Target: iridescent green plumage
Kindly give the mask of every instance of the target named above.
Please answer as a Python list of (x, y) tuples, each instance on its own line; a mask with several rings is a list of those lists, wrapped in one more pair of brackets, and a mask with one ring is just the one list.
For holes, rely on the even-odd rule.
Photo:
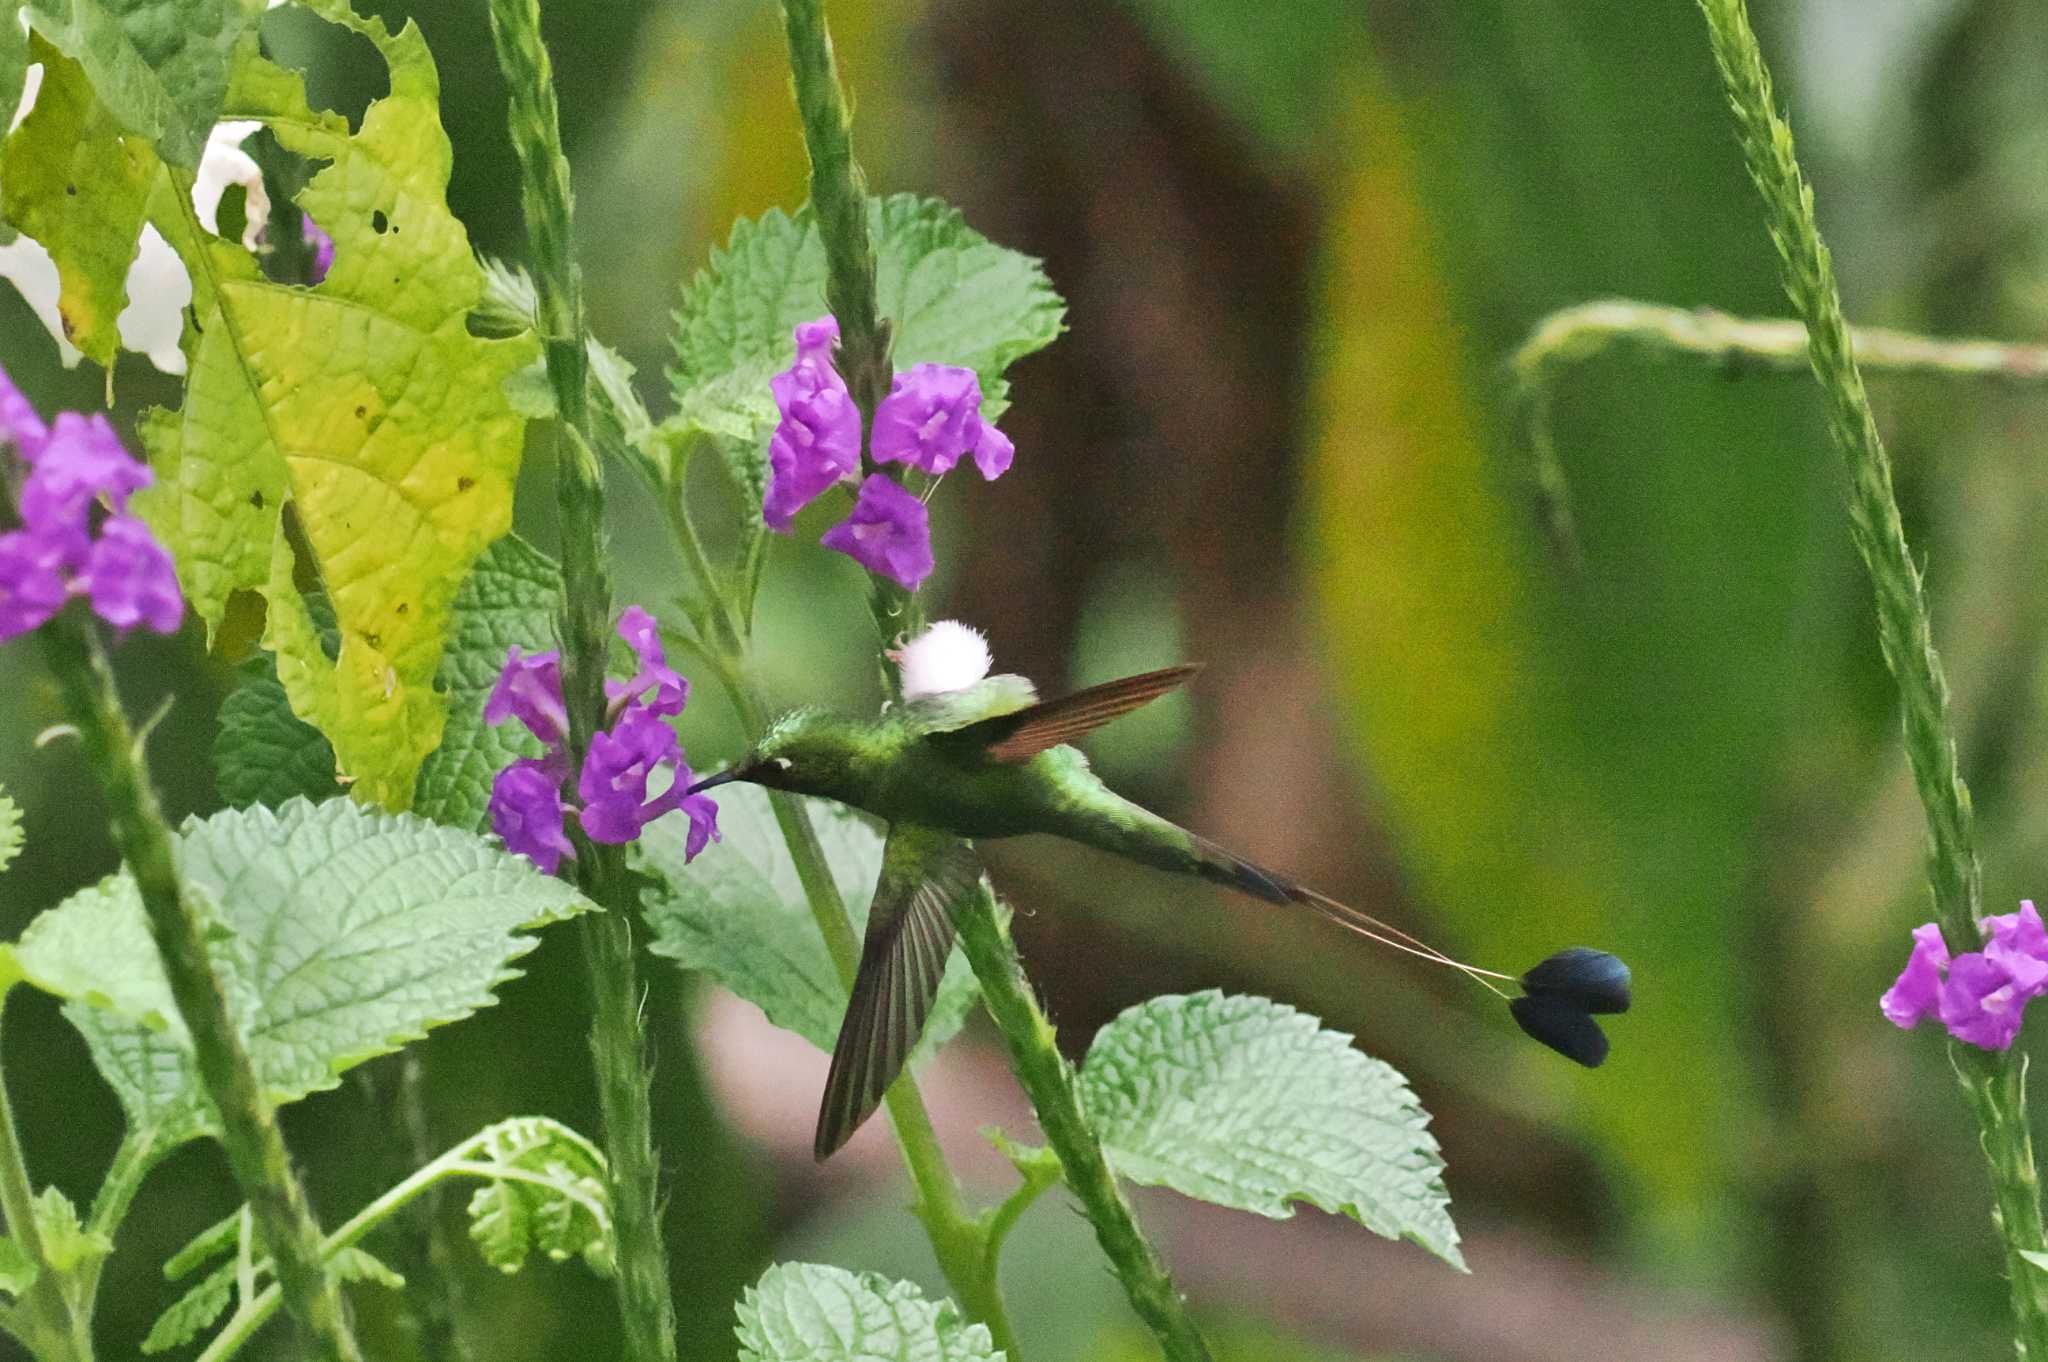
[[(778, 720), (742, 760), (698, 788), (734, 779), (845, 803), (889, 821), (890, 829), (861, 960), (832, 1062), (813, 1149), (821, 1160), (837, 1149), (872, 1112), (908, 1057), (929, 1011), (952, 940), (955, 915), (976, 890), (981, 871), (969, 845), (973, 841), (1037, 833), (1062, 837), (1164, 870), (1208, 879), (1274, 903), (1296, 903), (1386, 944), (1447, 964), (1450, 960), (1369, 916), (1247, 861), (1123, 798), (1103, 784), (1071, 741), (1181, 685), (1197, 669), (1181, 667), (1130, 677), (1043, 704), (1023, 678), (997, 675), (965, 689), (906, 702), (864, 722), (818, 710), (799, 710)], [(1586, 1064), (1599, 1062), (1542, 1034), (1518, 1013), (1526, 1031)]]

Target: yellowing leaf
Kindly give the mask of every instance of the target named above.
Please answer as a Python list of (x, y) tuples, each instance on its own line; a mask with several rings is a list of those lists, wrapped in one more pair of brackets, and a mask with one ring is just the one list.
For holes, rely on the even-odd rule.
[[(295, 711), (325, 731), (357, 798), (398, 810), (410, 803), (420, 763), (439, 743), (448, 703), (432, 684), (452, 623), (451, 598), (480, 553), (507, 530), (524, 426), (502, 384), (538, 353), (532, 337), (478, 338), (465, 325), (485, 286), (463, 227), (445, 205), (451, 152), (438, 118), (438, 78), (421, 35), (411, 24), (397, 34), (324, 0), (313, 9), (369, 38), (389, 65), (391, 94), (369, 106), (354, 136), (340, 116), (310, 111), (298, 76), (251, 55), (238, 64), (222, 116), (264, 122), (288, 149), (325, 164), (298, 200), (337, 243), (332, 271), (313, 289), (270, 283), (240, 246), (204, 235), (181, 193), (156, 202), (183, 220), (166, 229), (194, 274), (196, 326), (186, 341), (192, 379), (181, 411), (151, 413), (143, 433), (160, 481), (141, 506), (178, 557), (188, 599), (213, 629), (234, 590), (261, 590), (270, 605), (266, 638)], [(327, 593), (339, 627), (338, 653), (328, 656), (292, 582), (309, 566)], [(281, 515), (288, 500), (312, 562), (298, 563)]]
[(5, 178), (0, 180), (0, 214), (48, 249), (60, 275), (59, 310), (66, 335), (85, 356), (109, 366), (121, 344), (116, 322), (126, 303), (126, 277), (135, 254), (150, 190), (159, 172), (159, 161), (141, 136), (124, 136), (118, 123), (97, 99), (84, 70), (37, 35), (31, 39), (30, 56), (43, 65), (43, 79), (34, 108), (5, 142)]

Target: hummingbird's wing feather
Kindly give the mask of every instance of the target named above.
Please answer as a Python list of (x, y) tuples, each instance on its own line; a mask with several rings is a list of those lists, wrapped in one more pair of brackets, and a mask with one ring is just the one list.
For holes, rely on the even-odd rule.
[(902, 1070), (921, 1033), (940, 985), (954, 937), (954, 912), (976, 891), (982, 868), (967, 843), (951, 835), (898, 822), (890, 830), (864, 940), (862, 956), (832, 1058), (814, 1138), (814, 1155), (820, 1162), (841, 1147), (878, 1106), (887, 1088)]
[(963, 689), (925, 695), (903, 703), (903, 713), (919, 731), (926, 733), (952, 732), (983, 720), (1020, 711), (1037, 702), (1038, 695), (1028, 678), (1012, 674), (997, 674)]
[(1019, 764), (1049, 749), (1077, 739), (1181, 686), (1201, 668), (1195, 665), (1182, 665), (1120, 679), (963, 727), (950, 739), (979, 746), (994, 760)]

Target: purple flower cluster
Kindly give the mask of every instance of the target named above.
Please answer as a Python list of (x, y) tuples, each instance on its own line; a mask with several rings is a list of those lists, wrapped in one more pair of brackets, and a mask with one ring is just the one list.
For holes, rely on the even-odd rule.
[[(861, 480), (850, 517), (826, 532), (821, 542), (913, 591), (933, 570), (929, 520), (923, 501), (889, 474), (874, 471), (862, 479), (860, 412), (831, 360), (840, 335), (835, 318), (828, 316), (796, 327), (797, 356), (791, 368), (773, 376), (770, 385), (781, 417), (770, 442), (770, 481), (763, 508), (767, 525), (781, 533), (790, 532), (795, 514), (837, 483)], [(1012, 442), (981, 416), (982, 392), (971, 369), (926, 363), (895, 374), (889, 394), (879, 403), (872, 422), (871, 451), (875, 464), (900, 463), (937, 478), (969, 456), (986, 481), (1008, 470), (1015, 455)]]
[(17, 499), (21, 526), (0, 535), (0, 641), (34, 630), (55, 615), (72, 595), (87, 597), (94, 612), (121, 631), (143, 624), (160, 634), (176, 632), (185, 612), (171, 557), (142, 522), (127, 512), (129, 496), (153, 481), (149, 468), (129, 455), (103, 415), (63, 412), (48, 426), (0, 370), (0, 445), (10, 445), (29, 469)]
[[(685, 794), (693, 779), (668, 718), (680, 713), (688, 700), (688, 682), (667, 666), (654, 619), (640, 606), (626, 609), (617, 628), (640, 662), (630, 681), (605, 683), (610, 706), (607, 729), (594, 735), (577, 780), (578, 806), (567, 805), (561, 789), (570, 772), (567, 748), (568, 725), (558, 651), (527, 655), (514, 645), (484, 710), (485, 721), (494, 726), (515, 717), (545, 746), (544, 756), (515, 760), (495, 777), (489, 809), (493, 828), (509, 849), (525, 856), (546, 873), (555, 873), (564, 855), (575, 855), (565, 825), (572, 814), (592, 841), (619, 845), (634, 840), (645, 825), (671, 810), (681, 809), (691, 822), (686, 841), (686, 862), (719, 836), (716, 804), (707, 796)], [(650, 798), (647, 786), (660, 768), (670, 773), (666, 790)]]
[(1883, 1014), (1896, 1025), (1907, 1029), (1930, 1017), (1937, 1019), (1957, 1038), (1987, 1050), (2009, 1049), (2021, 1026), (2027, 1000), (2048, 992), (2048, 932), (2032, 901), (2023, 901), (2017, 913), (1986, 917), (1982, 924), (1986, 939), (1984, 949), (1951, 956), (1936, 924), (1929, 923), (1913, 931), (1914, 948), (1902, 973), (1880, 1001)]

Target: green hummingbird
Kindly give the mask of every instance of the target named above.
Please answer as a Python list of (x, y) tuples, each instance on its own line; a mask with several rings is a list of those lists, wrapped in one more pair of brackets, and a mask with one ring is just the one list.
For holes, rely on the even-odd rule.
[[(1505, 997), (1489, 980), (1510, 977), (1453, 960), (1386, 923), (1252, 863), (1116, 794), (1095, 775), (1073, 741), (1181, 686), (1200, 668), (1180, 665), (1125, 678), (1042, 703), (1028, 679), (996, 675), (959, 689), (916, 696), (864, 721), (816, 709), (800, 709), (781, 718), (732, 766), (691, 786), (691, 794), (733, 781), (841, 802), (882, 818), (889, 827), (859, 965), (831, 1063), (813, 1142), (819, 1161), (834, 1153), (874, 1111), (922, 1033), (953, 943), (955, 917), (975, 895), (983, 872), (971, 843), (1028, 834), (1055, 835), (1162, 870), (1219, 883), (1273, 904), (1299, 904), (1356, 933), (1465, 973)], [(1608, 953), (1578, 948), (1553, 955), (1521, 978), (1524, 995), (1509, 1000), (1517, 1021), (1528, 1034), (1590, 1068), (1605, 1059), (1608, 1043), (1591, 1013), (1624, 1011), (1629, 1003), (1629, 971)]]

